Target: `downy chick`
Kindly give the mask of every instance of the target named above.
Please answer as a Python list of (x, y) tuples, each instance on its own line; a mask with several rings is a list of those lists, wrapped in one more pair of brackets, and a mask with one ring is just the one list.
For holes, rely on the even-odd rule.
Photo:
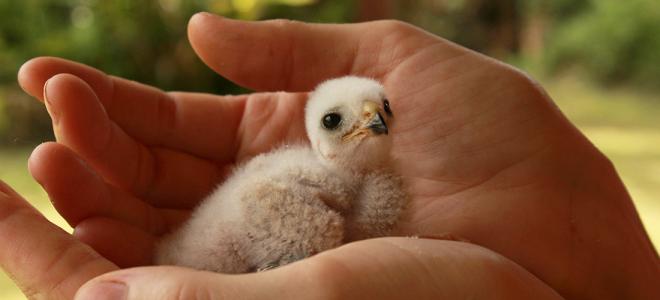
[(311, 94), (305, 110), (305, 125), (311, 145), (285, 146), (255, 157), (240, 167), (196, 208), (188, 221), (180, 228), (164, 238), (156, 247), (155, 264), (169, 264), (225, 273), (240, 273), (268, 269), (290, 263), (351, 241), (388, 235), (395, 226), (407, 200), (399, 179), (390, 170), (391, 137), (388, 126), (393, 116), (382, 85), (371, 79), (349, 76), (326, 81), (318, 86)]

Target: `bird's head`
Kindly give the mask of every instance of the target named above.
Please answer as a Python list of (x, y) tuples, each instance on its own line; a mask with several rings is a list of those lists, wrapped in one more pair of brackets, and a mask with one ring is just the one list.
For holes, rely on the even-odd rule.
[(367, 171), (384, 167), (389, 158), (391, 145), (391, 137), (389, 129), (393, 115), (381, 84), (371, 79), (352, 76), (348, 76), (326, 81), (319, 85), (311, 94), (306, 109), (305, 116), (306, 128), (312, 147), (323, 162), (330, 165), (360, 171)]

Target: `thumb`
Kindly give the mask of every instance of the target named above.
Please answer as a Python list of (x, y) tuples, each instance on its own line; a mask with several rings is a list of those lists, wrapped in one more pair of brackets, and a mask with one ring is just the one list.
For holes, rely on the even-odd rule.
[[(321, 81), (331, 77), (352, 74), (372, 77), (380, 80), (406, 58), (419, 53), (420, 49), (441, 41), (412, 26), (399, 21), (380, 21), (356, 24), (314, 24), (283, 20), (274, 20), (250, 22), (224, 18), (207, 13), (199, 13), (191, 18), (188, 27), (188, 36), (193, 49), (206, 64), (224, 77), (229, 79), (242, 86), (257, 90), (308, 91)], [(441, 50), (457, 48), (449, 43), (440, 42)]]
[(102, 275), (85, 284), (77, 293), (76, 299), (435, 299), (439, 298), (504, 299), (559, 299), (558, 294), (515, 263), (487, 249), (475, 245), (457, 242), (404, 238), (383, 238), (352, 243), (281, 268), (265, 272), (240, 275), (219, 274), (176, 267), (146, 267), (123, 270)]
[(210, 272), (172, 266), (161, 266), (139, 267), (107, 273), (93, 279), (84, 284), (75, 295), (75, 300), (86, 300), (91, 299), (98, 300), (111, 299), (115, 300), (140, 299), (161, 299), (166, 300), (173, 299), (310, 299), (327, 298), (328, 292), (323, 279), (324, 274), (313, 271), (318, 268), (306, 266), (306, 263), (295, 263), (289, 266), (265, 272), (236, 275)]
[[(256, 299), (277, 296), (272, 294), (266, 295), (265, 292), (273, 293), (273, 285), (277, 280), (269, 282), (261, 280), (262, 274), (231, 275), (202, 271), (179, 267), (167, 266), (153, 266), (127, 269), (104, 274), (88, 282), (79, 289), (75, 296), (76, 300), (91, 299), (101, 300), (106, 299), (237, 299)], [(277, 273), (276, 276), (268, 276), (272, 279), (278, 278)], [(258, 285), (259, 289), (253, 287)]]

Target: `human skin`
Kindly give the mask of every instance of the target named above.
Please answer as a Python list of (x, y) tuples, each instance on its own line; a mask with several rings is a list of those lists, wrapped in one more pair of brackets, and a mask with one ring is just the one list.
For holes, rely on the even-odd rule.
[[(56, 208), (75, 229), (73, 238), (46, 221), (5, 185), (0, 199), (0, 264), (32, 298), (71, 298), (79, 287), (90, 279), (77, 296), (97, 297), (102, 282), (112, 282), (111, 287), (128, 286), (130, 298), (258, 297), (417, 298), (545, 298), (611, 299), (660, 298), (660, 261), (636, 214), (631, 200), (611, 163), (565, 118), (539, 86), (522, 73), (506, 65), (399, 22), (383, 21), (349, 25), (314, 25), (288, 21), (239, 22), (202, 13), (194, 16), (189, 25), (189, 40), (200, 58), (219, 74), (254, 91), (286, 91), (227, 96), (162, 91), (105, 74), (86, 66), (55, 58), (37, 58), (25, 64), (19, 72), (19, 82), (26, 92), (45, 102), (52, 119), (58, 143), (47, 143), (35, 149), (29, 163), (30, 172), (48, 193)], [(150, 265), (153, 241), (185, 219), (188, 212), (235, 164), (284, 142), (298, 141), (304, 137), (303, 110), (307, 92), (322, 80), (349, 74), (371, 77), (383, 82), (396, 118), (391, 129), (396, 173), (401, 175), (412, 199), (397, 234), (430, 238), (385, 238), (357, 242), (272, 271), (247, 275), (231, 276), (170, 267), (121, 268)]]

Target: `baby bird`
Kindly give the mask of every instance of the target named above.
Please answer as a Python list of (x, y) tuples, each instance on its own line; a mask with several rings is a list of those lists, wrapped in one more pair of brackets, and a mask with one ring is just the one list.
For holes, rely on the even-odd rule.
[(388, 127), (394, 117), (382, 85), (371, 79), (349, 76), (325, 81), (311, 93), (305, 112), (305, 123), (310, 145), (286, 146), (255, 157), (235, 170), (233, 174), (213, 192), (195, 209), (187, 223), (160, 241), (156, 248), (155, 263), (183, 266), (224, 273), (241, 273), (264, 270), (288, 264), (351, 241), (388, 235), (396, 224), (407, 200), (398, 177), (391, 173), (390, 166), (391, 137)]

